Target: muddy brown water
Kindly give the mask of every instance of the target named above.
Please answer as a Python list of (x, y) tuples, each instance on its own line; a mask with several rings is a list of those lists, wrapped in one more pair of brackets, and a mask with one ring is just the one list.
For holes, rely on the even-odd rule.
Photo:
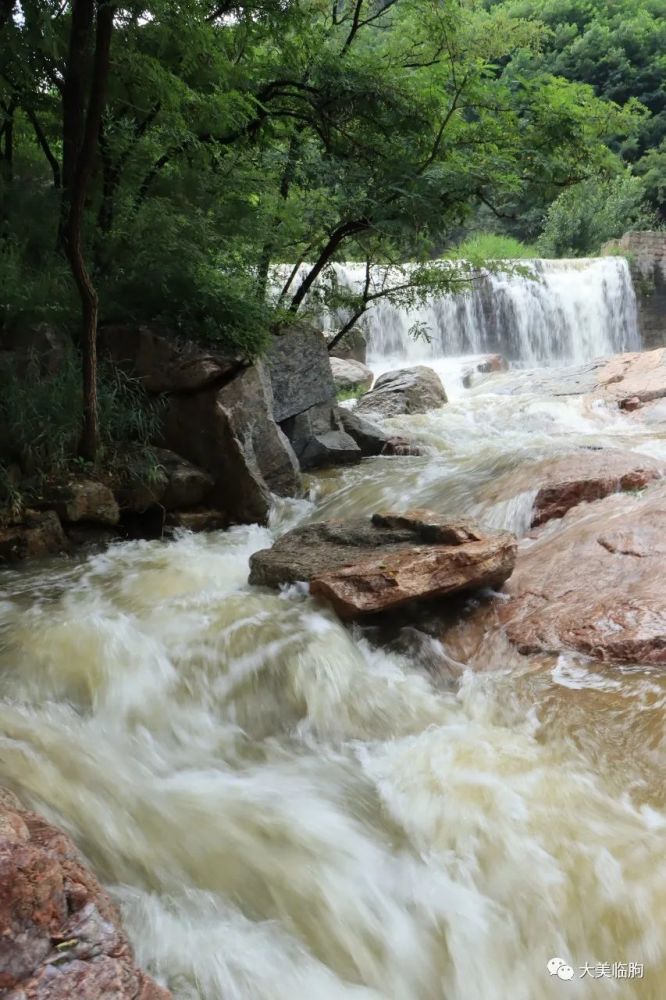
[[(115, 546), (101, 554), (0, 573), (0, 780), (72, 834), (121, 906), (140, 961), (182, 1000), (544, 1000), (563, 997), (659, 1000), (666, 995), (666, 800), (664, 785), (666, 677), (658, 668), (604, 666), (573, 655), (520, 657), (498, 633), (470, 634), (463, 623), (443, 641), (405, 632), (401, 641), (376, 647), (371, 630), (347, 629), (297, 586), (277, 595), (247, 586), (248, 555), (303, 518), (345, 516), (390, 507), (427, 506), (525, 532), (533, 499), (525, 465), (577, 447), (619, 447), (666, 459), (666, 428), (584, 400), (495, 393), (504, 376), (493, 376), (437, 413), (390, 421), (391, 428), (422, 443), (425, 455), (368, 460), (356, 468), (319, 475), (312, 480), (312, 500), (281, 504), (270, 528), (244, 527), (205, 536), (186, 535), (170, 543), (134, 542)], [(497, 503), (492, 483), (515, 470), (516, 495)], [(575, 978), (565, 982), (545, 967), (556, 956), (572, 966)]]

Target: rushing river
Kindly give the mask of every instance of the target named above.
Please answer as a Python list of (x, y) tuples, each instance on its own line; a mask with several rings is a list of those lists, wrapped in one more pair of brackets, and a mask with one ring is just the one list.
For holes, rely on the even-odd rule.
[[(466, 659), (464, 635), (452, 645), (406, 630), (390, 645), (373, 645), (373, 633), (347, 629), (297, 587), (277, 595), (247, 586), (248, 556), (299, 519), (418, 504), (524, 530), (532, 496), (523, 484), (525, 462), (583, 445), (618, 446), (666, 458), (666, 424), (646, 426), (630, 416), (572, 399), (496, 394), (501, 374), (464, 393), (449, 362), (444, 366), (453, 401), (439, 412), (391, 421), (396, 430), (421, 441), (427, 453), (419, 457), (381, 458), (312, 479), (312, 500), (282, 504), (270, 529), (243, 526), (224, 533), (115, 545), (102, 554), (0, 573), (0, 779), (72, 834), (120, 904), (141, 964), (169, 984), (177, 1000), (536, 1000), (565, 997), (661, 1000), (666, 992), (666, 807), (664, 783), (665, 677), (658, 669), (604, 667), (576, 656), (519, 656), (497, 635), (487, 635)], [(548, 974), (546, 962), (560, 956), (576, 970), (570, 982)], [(512, 498), (497, 501), (492, 484), (500, 478), (516, 482)], [(598, 969), (616, 962), (634, 972), (622, 980)]]

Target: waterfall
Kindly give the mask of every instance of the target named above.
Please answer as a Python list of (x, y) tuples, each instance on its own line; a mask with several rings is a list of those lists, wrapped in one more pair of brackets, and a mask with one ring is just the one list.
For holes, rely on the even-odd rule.
[[(528, 366), (580, 363), (599, 356), (640, 349), (635, 293), (626, 259), (618, 257), (525, 261), (533, 276), (496, 273), (475, 280), (473, 288), (463, 293), (437, 296), (424, 305), (408, 310), (377, 299), (361, 322), (368, 337), (369, 358), (375, 361), (388, 357), (413, 363), (442, 357), (499, 352), (512, 362)], [(335, 268), (339, 284), (352, 290), (361, 289), (365, 272), (364, 265), (338, 263)], [(413, 339), (408, 331), (417, 323), (427, 328), (431, 340)]]

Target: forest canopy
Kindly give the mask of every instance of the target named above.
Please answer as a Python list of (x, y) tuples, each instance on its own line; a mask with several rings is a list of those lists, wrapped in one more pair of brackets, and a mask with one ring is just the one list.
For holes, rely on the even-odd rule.
[[(77, 329), (79, 308), (64, 241), (86, 115), (100, 97), (100, 122), (92, 143), (81, 217), (81, 249), (99, 297), (99, 321), (163, 320), (190, 333), (239, 345), (250, 354), (259, 351), (276, 316), (301, 312), (314, 285), (331, 261), (349, 259), (372, 265), (415, 263), (409, 285), (394, 294), (422, 295), (451, 281), (451, 273), (430, 263), (479, 228), (537, 237), (550, 220), (549, 205), (591, 178), (624, 185), (625, 171), (633, 169), (640, 189), (639, 212), (662, 208), (663, 100), (657, 73), (664, 67), (655, 2), (581, 3), (566, 0), (540, 4), (385, 0), (251, 0), (247, 3), (166, 2), (127, 4), (0, 0), (1, 323), (13, 324), (47, 318)], [(106, 16), (109, 37), (108, 78), (96, 96), (95, 40)], [(278, 285), (275, 268), (300, 262), (308, 265)], [(575, 244), (562, 252), (589, 252), (592, 247)]]

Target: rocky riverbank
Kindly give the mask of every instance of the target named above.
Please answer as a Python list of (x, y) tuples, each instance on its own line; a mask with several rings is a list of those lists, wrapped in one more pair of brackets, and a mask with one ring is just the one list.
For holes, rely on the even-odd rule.
[(10, 792), (0, 788), (0, 996), (8, 1000), (170, 1000), (171, 994), (137, 967), (132, 948), (122, 928), (120, 914), (70, 838), (35, 813), (24, 808)]

